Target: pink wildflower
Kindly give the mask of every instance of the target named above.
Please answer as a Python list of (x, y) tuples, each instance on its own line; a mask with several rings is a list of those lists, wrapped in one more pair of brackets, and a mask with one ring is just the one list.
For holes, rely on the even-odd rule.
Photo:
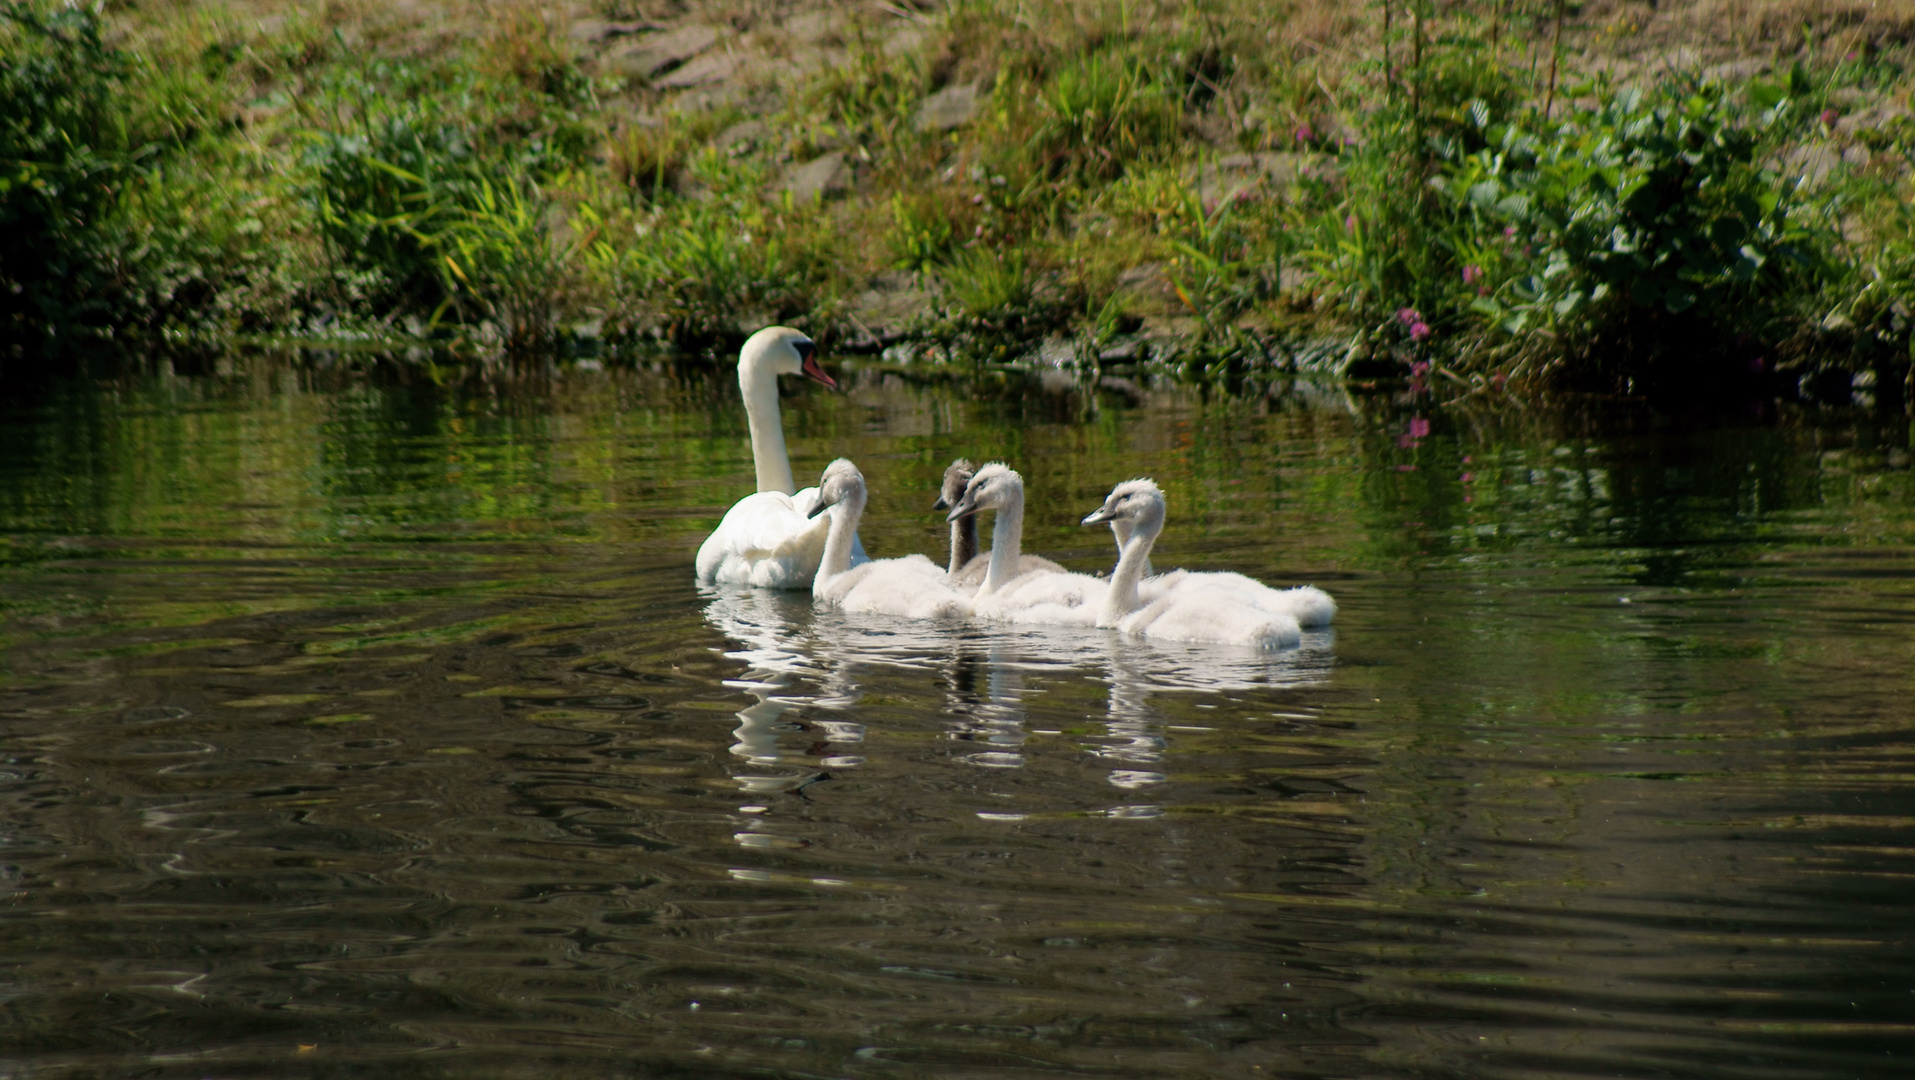
[(1429, 419), (1418, 416), (1410, 419), (1408, 432), (1412, 438), (1421, 438), (1429, 436), (1431, 428)]
[(1432, 333), (1431, 327), (1426, 323), (1417, 320), (1410, 328), (1410, 335), (1413, 341), (1422, 342), (1428, 339)]
[(1409, 366), (1413, 377), (1420, 378), (1429, 372), (1431, 365), (1428, 361), (1416, 361)]
[(1482, 267), (1473, 264), (1465, 266), (1462, 270), (1462, 281), (1467, 285), (1475, 284), (1483, 278), (1484, 272)]
[(1413, 307), (1399, 308), (1396, 314), (1397, 321), (1407, 327), (1421, 321), (1420, 315)]
[(1823, 110), (1819, 117), (1820, 122), (1824, 127), (1834, 128), (1840, 117), (1839, 111), (1833, 108)]
[(1312, 142), (1315, 138), (1315, 134), (1310, 125), (1306, 123), (1298, 127), (1295, 131), (1295, 138), (1297, 142), (1304, 143)]
[(1345, 223), (1346, 231), (1355, 232), (1358, 223), (1356, 215), (1352, 214), (1346, 217)]

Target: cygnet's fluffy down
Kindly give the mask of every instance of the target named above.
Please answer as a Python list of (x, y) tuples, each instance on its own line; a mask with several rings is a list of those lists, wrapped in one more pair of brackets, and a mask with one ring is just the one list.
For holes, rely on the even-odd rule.
[(1154, 579), (1153, 596), (1146, 600), (1140, 589), (1148, 553), (1164, 526), (1165, 502), (1161, 491), (1153, 481), (1138, 479), (1118, 485), (1100, 508), (1084, 518), (1084, 524), (1112, 523), (1124, 539), (1121, 556), (1100, 604), (1097, 624), (1155, 640), (1238, 644), (1268, 650), (1299, 644), (1302, 628), (1291, 604), (1327, 621), (1335, 610), (1327, 595), (1311, 589), (1323, 602), (1303, 593), (1277, 591), (1240, 574), (1171, 572)]
[(1086, 595), (1102, 588), (1098, 579), (1066, 571), (1049, 560), (1024, 556), (1021, 551), (1024, 488), (1021, 476), (1001, 463), (990, 463), (973, 475), (948, 513), (951, 522), (988, 510), (995, 511), (992, 547), (974, 595), (978, 617), (993, 619), (1012, 619), (1023, 609), (1039, 604), (1080, 604)]
[(1147, 604), (1168, 594), (1174, 590), (1200, 584), (1221, 587), (1239, 592), (1245, 601), (1263, 610), (1290, 615), (1304, 628), (1316, 628), (1331, 625), (1337, 610), (1333, 597), (1312, 585), (1279, 590), (1237, 572), (1199, 572), (1178, 569), (1158, 576), (1144, 578), (1139, 584), (1140, 599)]
[(1245, 645), (1268, 652), (1300, 644), (1301, 629), (1295, 617), (1287, 613), (1265, 610), (1248, 601), (1242, 592), (1222, 586), (1197, 586), (1170, 590), (1152, 602), (1115, 620), (1115, 629), (1152, 640), (1182, 642), (1215, 642)]
[[(951, 524), (951, 557), (948, 572), (951, 582), (962, 591), (975, 594), (987, 578), (991, 561), (989, 553), (978, 553), (976, 512), (948, 517)], [(939, 496), (932, 509), (949, 511), (959, 503), (975, 474), (972, 464), (966, 459), (959, 458), (946, 468)], [(1061, 566), (1041, 556), (1020, 553), (1012, 568), (1013, 574), (1018, 576), (1036, 573), (1066, 573)]]
[(811, 516), (830, 514), (829, 531), (820, 565), (812, 587), (815, 602), (857, 613), (879, 613), (926, 619), (968, 617), (972, 611), (971, 599), (951, 586), (945, 571), (920, 554), (849, 565), (852, 539), (868, 497), (864, 479), (854, 463), (839, 458), (827, 466), (820, 480), (818, 501)]

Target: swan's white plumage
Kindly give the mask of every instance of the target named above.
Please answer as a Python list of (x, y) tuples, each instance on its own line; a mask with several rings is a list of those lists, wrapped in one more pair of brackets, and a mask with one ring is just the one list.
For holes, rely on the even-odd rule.
[(982, 618), (1009, 621), (1028, 621), (1020, 616), (1028, 609), (1041, 606), (1076, 607), (1089, 595), (1101, 594), (1102, 582), (1092, 576), (1069, 572), (1047, 559), (1021, 554), (1022, 519), (1025, 493), (1021, 476), (1001, 463), (990, 463), (977, 471), (950, 512), (951, 520), (989, 510), (995, 511), (992, 548), (975, 591), (975, 613)]
[(1268, 650), (1295, 646), (1301, 639), (1300, 615), (1312, 619), (1312, 625), (1326, 625), (1334, 615), (1334, 601), (1317, 589), (1275, 590), (1246, 576), (1228, 572), (1173, 571), (1145, 581), (1143, 576), (1151, 548), (1164, 525), (1165, 503), (1161, 490), (1150, 480), (1132, 480), (1117, 486), (1102, 506), (1084, 519), (1084, 524), (1112, 523), (1123, 551), (1098, 610), (1097, 624), (1157, 641), (1232, 643)]
[(752, 493), (733, 505), (698, 552), (695, 565), (699, 582), (800, 590), (811, 585), (822, 557), (829, 522), (807, 516), (819, 497), (815, 486), (792, 495), (777, 491)]
[(1324, 591), (1312, 586), (1301, 586), (1279, 590), (1240, 573), (1228, 572), (1174, 570), (1165, 574), (1144, 578), (1139, 584), (1140, 599), (1147, 604), (1169, 594), (1174, 589), (1191, 587), (1200, 584), (1235, 590), (1247, 602), (1263, 610), (1292, 615), (1304, 629), (1322, 627), (1332, 624), (1337, 609), (1334, 600)]
[[(808, 588), (816, 575), (828, 533), (827, 522), (809, 517), (818, 500), (817, 487), (795, 491), (779, 413), (777, 375), (799, 373), (831, 386), (836, 385), (816, 363), (812, 342), (796, 330), (774, 326), (755, 333), (740, 350), (739, 383), (748, 416), (758, 491), (734, 503), (694, 558), (698, 582), (790, 589)], [(851, 560), (854, 565), (867, 559), (855, 534), (851, 539)]]
[[(948, 517), (951, 524), (951, 557), (948, 574), (952, 582), (963, 591), (974, 595), (986, 582), (991, 564), (990, 553), (977, 553), (976, 512)], [(962, 501), (976, 471), (968, 460), (960, 458), (947, 467), (941, 487), (940, 497), (933, 505), (933, 509), (949, 511)], [(1063, 567), (1044, 557), (1020, 553), (1012, 566), (1013, 575), (1020, 576), (1036, 572), (1065, 572)]]
[(1294, 616), (1257, 607), (1240, 591), (1218, 585), (1197, 584), (1167, 591), (1156, 600), (1109, 623), (1123, 632), (1152, 640), (1184, 642), (1210, 642), (1245, 645), (1267, 651), (1295, 646), (1301, 641), (1301, 628)]
[(951, 585), (946, 572), (921, 554), (851, 565), (851, 549), (855, 531), (867, 498), (866, 483), (854, 464), (839, 458), (828, 465), (820, 481), (818, 501), (812, 512), (828, 525), (828, 536), (812, 587), (814, 602), (851, 612), (888, 614), (924, 619), (966, 617), (972, 613), (972, 600)]

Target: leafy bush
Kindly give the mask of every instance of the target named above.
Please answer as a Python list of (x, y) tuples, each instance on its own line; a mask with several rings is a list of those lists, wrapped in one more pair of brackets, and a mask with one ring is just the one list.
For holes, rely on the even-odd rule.
[(631, 340), (648, 333), (683, 350), (704, 350), (741, 341), (758, 324), (775, 321), (801, 323), (841, 275), (816, 206), (766, 200), (761, 193), (766, 179), (760, 170), (709, 149), (690, 164), (689, 180), (703, 190), (699, 195), (667, 198), (624, 221), (604, 222), (589, 218), (584, 224), (598, 232), (588, 256), (601, 276), (613, 283), (615, 335)]
[(1316, 275), (1318, 291), (1361, 320), (1372, 352), (1418, 351), (1452, 342), (1446, 354), (1457, 367), (1602, 356), (1636, 362), (1659, 351), (1790, 334), (1831, 250), (1824, 207), (1807, 202), (1796, 185), (1764, 167), (1765, 149), (1799, 113), (1800, 74), (1779, 85), (1753, 85), (1746, 105), (1721, 84), (1672, 75), (1648, 88), (1581, 87), (1554, 117), (1477, 98), (1460, 104), (1435, 95), (1433, 88), (1498, 86), (1480, 77), (1424, 82), (1420, 102), (1379, 109), (1367, 117), (1363, 145), (1343, 155), (1341, 180), (1317, 185), (1307, 218), (1304, 259)]
[(1042, 109), (1040, 122), (1030, 141), (1030, 149), (1050, 177), (1108, 180), (1122, 174), (1125, 164), (1149, 149), (1160, 146), (1178, 125), (1180, 113), (1176, 99), (1136, 59), (1106, 52), (1093, 52), (1065, 64), (1038, 89), (1037, 97)]
[(551, 205), (535, 181), (519, 174), (498, 185), (482, 179), (471, 205), (443, 217), (444, 225), (426, 239), (440, 260), (450, 310), (466, 323), (491, 324), (506, 356), (515, 361), (533, 360), (550, 351), (557, 338), (555, 317), (576, 272), (576, 254), (592, 237), (560, 240), (551, 225)]
[(449, 300), (433, 236), (478, 200), (488, 178), (486, 163), (479, 162), (460, 128), (448, 123), (431, 123), (404, 116), (390, 116), (378, 121), (367, 120), (357, 132), (314, 131), (305, 161), (316, 178), (311, 194), (319, 226), (335, 258), (346, 267), (376, 275), (372, 303), (377, 307), (433, 312)]
[(120, 97), (131, 65), (126, 56), (102, 43), (97, 15), (84, 8), (10, 2), (0, 9), (0, 338), (20, 348), (24, 342), (69, 336), (83, 327), (96, 327), (111, 320), (104, 293), (113, 276), (101, 255), (102, 225), (136, 167)]
[(1781, 314), (1822, 255), (1822, 237), (1792, 186), (1756, 163), (1758, 133), (1742, 120), (1721, 85), (1670, 81), (1649, 92), (1626, 88), (1607, 95), (1596, 108), (1571, 112), (1559, 122), (1492, 124), (1482, 109), (1477, 122), (1492, 145), (1444, 165), (1437, 184), (1456, 223), (1451, 252), (1480, 292), (1468, 308), (1513, 338), (1535, 333), (1585, 346), (1598, 340), (1641, 348), (1669, 330), (1672, 316), (1717, 329), (1762, 332), (1761, 320)]
[(440, 82), (441, 72), (404, 64), (376, 64), (341, 76), (328, 89), (333, 122), (307, 132), (308, 199), (341, 277), (356, 284), (337, 299), (378, 318), (427, 318), (433, 323), (491, 321), (508, 353), (521, 354), (535, 342), (549, 340), (556, 306), (566, 288), (574, 247), (556, 244), (546, 223), (552, 209), (542, 184), (581, 162), (591, 145), (568, 106), (581, 92), (574, 81), (552, 74), (557, 61), (539, 50), (519, 51), (494, 43), (517, 82), (479, 85)]
[(948, 260), (956, 247), (961, 229), (949, 207), (935, 194), (915, 194), (893, 193), (890, 206), (893, 228), (889, 234), (894, 266), (900, 269), (923, 273)]

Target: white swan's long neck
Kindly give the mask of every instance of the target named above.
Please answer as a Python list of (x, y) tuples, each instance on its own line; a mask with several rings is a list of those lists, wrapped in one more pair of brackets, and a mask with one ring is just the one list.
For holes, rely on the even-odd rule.
[(967, 515), (952, 522), (950, 530), (950, 553), (948, 574), (954, 577), (976, 556), (977, 547), (976, 515)]
[(776, 373), (760, 362), (759, 357), (741, 358), (739, 369), (739, 383), (748, 418), (751, 444), (755, 467), (757, 492), (776, 491), (795, 495), (796, 489), (782, 429)]
[[(1135, 527), (1129, 519), (1118, 518), (1111, 521), (1110, 526), (1114, 534), (1120, 560)], [(1147, 554), (1142, 563), (1141, 578), (1149, 578), (1152, 574), (1152, 568)]]
[(1139, 583), (1148, 571), (1150, 551), (1164, 524), (1160, 514), (1154, 520), (1149, 518), (1135, 523), (1129, 536), (1123, 543), (1122, 552), (1106, 592), (1104, 609), (1099, 622), (1104, 625), (1111, 625), (1141, 606), (1138, 591)]
[(825, 512), (831, 517), (821, 563), (814, 578), (813, 593), (822, 592), (829, 579), (849, 570), (856, 530), (868, 495), (862, 488), (851, 492)]
[(978, 595), (987, 595), (1002, 587), (1017, 575), (1021, 554), (1022, 517), (1024, 505), (1024, 495), (1021, 483), (1010, 486), (1008, 494), (996, 509), (990, 562), (986, 579)]

